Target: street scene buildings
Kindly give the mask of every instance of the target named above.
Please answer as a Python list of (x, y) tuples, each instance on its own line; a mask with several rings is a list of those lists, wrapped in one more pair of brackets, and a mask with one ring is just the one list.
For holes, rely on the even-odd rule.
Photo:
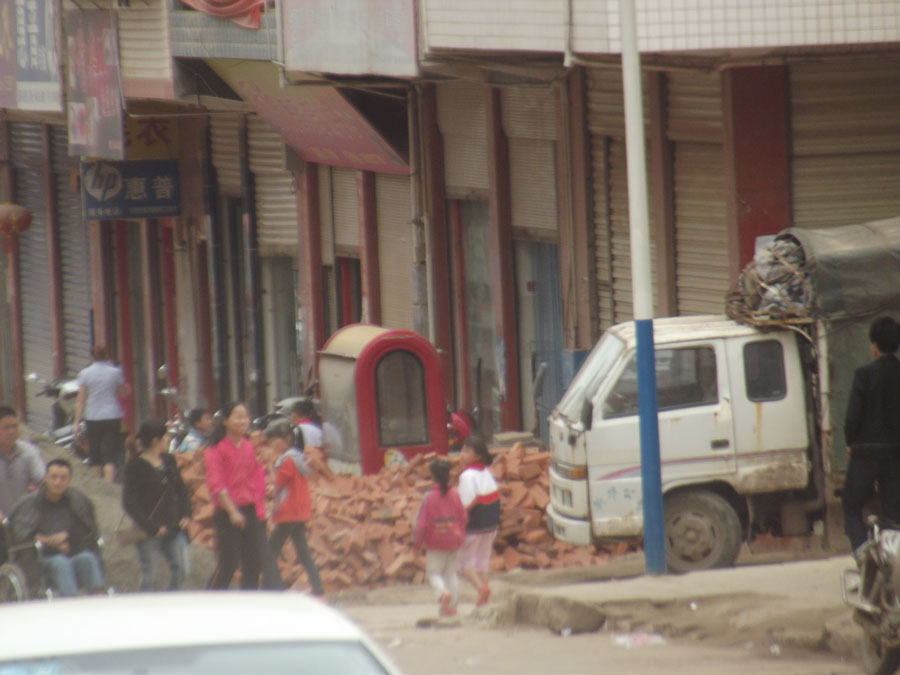
[[(555, 0), (479, 3), (436, 0), (252, 2), (233, 6), (148, 0), (107, 10), (53, 0), (0, 2), (0, 199), (27, 207), (33, 220), (25, 232), (5, 234), (0, 312), (0, 398), (15, 403), (35, 429), (50, 427), (50, 407), (24, 375), (33, 371), (47, 379), (74, 374), (88, 363), (92, 343), (108, 342), (134, 386), (128, 417), (165, 408), (155, 372), (162, 363), (189, 405), (244, 399), (258, 412), (315, 379), (315, 354), (339, 327), (359, 321), (418, 331), (440, 350), (449, 405), (481, 405), (485, 431), (533, 429), (546, 434), (545, 417), (586, 352), (609, 325), (632, 317), (628, 216), (618, 4)], [(721, 313), (725, 294), (762, 237), (789, 226), (822, 227), (891, 216), (900, 211), (900, 67), (900, 7), (888, 2), (655, 2), (637, 2), (639, 48), (642, 53), (656, 315)], [(541, 362), (549, 364), (542, 399), (534, 406), (530, 382)]]

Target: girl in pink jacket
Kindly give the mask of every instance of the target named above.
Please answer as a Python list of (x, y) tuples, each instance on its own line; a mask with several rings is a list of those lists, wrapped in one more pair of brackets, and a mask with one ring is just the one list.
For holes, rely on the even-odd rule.
[(451, 464), (443, 460), (434, 460), (429, 467), (436, 484), (424, 499), (417, 518), (414, 536), (414, 547), (427, 549), (426, 564), (426, 576), (439, 595), (439, 616), (455, 616), (457, 611), (459, 583), (457, 568), (457, 553), (465, 535), (467, 515), (457, 492), (449, 486)]

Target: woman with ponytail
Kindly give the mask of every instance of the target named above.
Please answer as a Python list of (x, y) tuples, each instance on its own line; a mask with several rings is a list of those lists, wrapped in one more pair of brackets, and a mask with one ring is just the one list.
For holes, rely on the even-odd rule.
[(208, 585), (214, 590), (227, 589), (237, 568), (241, 566), (241, 589), (258, 589), (265, 547), (265, 472), (256, 457), (254, 448), (246, 436), (251, 421), (246, 407), (241, 403), (230, 403), (222, 409), (222, 418), (214, 432), (204, 456), (208, 490), (215, 507), (214, 520), (218, 535), (218, 564)]
[(451, 464), (443, 460), (434, 460), (429, 466), (435, 485), (423, 501), (417, 518), (414, 539), (414, 547), (427, 549), (426, 566), (426, 575), (439, 597), (439, 616), (455, 616), (459, 585), (457, 567), (457, 553), (465, 535), (467, 516), (458, 493), (449, 486)]

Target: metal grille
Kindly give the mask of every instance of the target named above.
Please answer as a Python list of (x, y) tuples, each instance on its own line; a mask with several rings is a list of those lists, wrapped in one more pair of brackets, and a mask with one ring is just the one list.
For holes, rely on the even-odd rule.
[(445, 184), (451, 197), (463, 198), (475, 191), (485, 191), (489, 190), (487, 135), (486, 90), (484, 86), (465, 82), (450, 82), (439, 85), (437, 89), (437, 109), (438, 122), (444, 141)]
[(555, 145), (554, 141), (520, 138), (509, 138), (509, 156), (512, 223), (514, 227), (528, 228), (558, 232), (557, 191)]
[(359, 249), (359, 213), (356, 180), (356, 172), (351, 169), (332, 168), (332, 180), (331, 205), (334, 220), (334, 236), (335, 246)]
[[(15, 201), (32, 212), (32, 225), (18, 237), (19, 247), (20, 275), (19, 281), (22, 306), (22, 328), (24, 347), (24, 372), (37, 372), (41, 377), (49, 379), (53, 377), (51, 314), (47, 228), (47, 196), (45, 192), (43, 169), (43, 130), (40, 124), (15, 123), (10, 125)], [(40, 385), (26, 384), (26, 422), (36, 431), (49, 430), (52, 423), (51, 402), (46, 398), (35, 396), (41, 389)]]
[(211, 116), (211, 127), (212, 161), (216, 172), (219, 190), (223, 195), (236, 196), (241, 195), (240, 152), (240, 115), (218, 113)]
[(900, 118), (900, 72), (894, 62), (863, 61), (798, 64), (790, 68), (792, 160), (791, 169), (794, 225), (800, 227), (824, 227), (854, 223), (894, 216), (900, 211)]
[(248, 128), (249, 165), (254, 178), (259, 253), (264, 256), (296, 256), (299, 244), (299, 233), (295, 185), (292, 173), (285, 169), (285, 145), (277, 131), (256, 114), (247, 117)]

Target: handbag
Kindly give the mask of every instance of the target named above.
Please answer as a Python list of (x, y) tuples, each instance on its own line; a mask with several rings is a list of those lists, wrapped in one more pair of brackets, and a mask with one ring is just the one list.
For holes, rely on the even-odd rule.
[[(124, 512), (115, 531), (115, 537), (118, 544), (124, 546), (135, 544), (150, 538), (150, 536), (144, 528), (133, 522), (130, 525), (122, 526), (127, 514)], [(149, 514), (148, 519), (152, 519), (168, 491), (164, 489), (157, 502)]]

